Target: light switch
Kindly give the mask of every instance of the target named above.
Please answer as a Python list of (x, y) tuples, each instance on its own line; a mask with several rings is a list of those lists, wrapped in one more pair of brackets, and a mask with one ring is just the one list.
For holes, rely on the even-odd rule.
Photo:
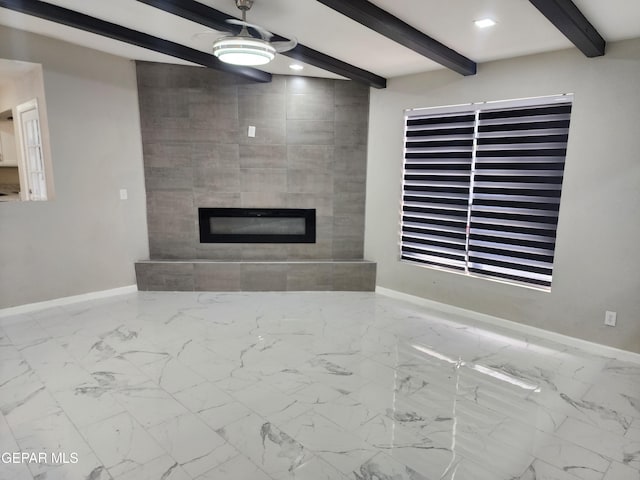
[(254, 126), (249, 126), (248, 129), (248, 137), (255, 137), (256, 133), (256, 127)]
[(120, 199), (123, 200), (127, 200), (128, 198), (128, 193), (127, 189), (120, 189)]
[(613, 311), (606, 311), (605, 313), (605, 317), (604, 324), (608, 326), (614, 327), (616, 326), (617, 318), (617, 313)]

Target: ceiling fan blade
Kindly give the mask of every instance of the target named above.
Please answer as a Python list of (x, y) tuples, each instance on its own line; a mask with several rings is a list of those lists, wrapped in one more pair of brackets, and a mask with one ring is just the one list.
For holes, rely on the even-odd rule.
[(260, 26), (251, 23), (236, 19), (229, 19), (225, 21), (228, 22), (227, 23), (253, 29), (260, 35), (263, 40), (268, 41), (273, 37), (272, 33)]
[(285, 52), (291, 50), (296, 47), (298, 43), (296, 38), (292, 38), (291, 40), (285, 41), (281, 41), (271, 42), (271, 46), (275, 48), (276, 52), (280, 53)]

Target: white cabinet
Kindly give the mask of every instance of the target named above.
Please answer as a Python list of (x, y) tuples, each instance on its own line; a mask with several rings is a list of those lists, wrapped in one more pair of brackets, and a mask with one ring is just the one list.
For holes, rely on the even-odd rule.
[(4, 120), (0, 120), (0, 166), (18, 166), (18, 159), (14, 129), (14, 125), (12, 120)]

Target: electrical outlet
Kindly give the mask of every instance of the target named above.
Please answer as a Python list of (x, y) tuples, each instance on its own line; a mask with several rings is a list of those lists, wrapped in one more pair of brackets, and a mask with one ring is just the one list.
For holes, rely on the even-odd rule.
[(123, 200), (127, 200), (128, 198), (128, 194), (127, 189), (120, 189), (119, 195), (120, 193), (120, 199)]
[(256, 127), (254, 126), (248, 126), (248, 137), (250, 137), (252, 138), (256, 136)]
[(605, 316), (604, 324), (612, 327), (616, 326), (617, 317), (617, 313), (612, 311), (606, 311)]

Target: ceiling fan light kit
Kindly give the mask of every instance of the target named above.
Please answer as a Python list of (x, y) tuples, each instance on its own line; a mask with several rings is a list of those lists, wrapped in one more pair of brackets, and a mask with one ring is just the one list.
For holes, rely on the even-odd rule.
[(213, 46), (213, 53), (220, 61), (231, 64), (246, 66), (254, 66), (267, 64), (275, 58), (276, 49), (268, 43), (260, 39), (247, 37), (237, 36), (235, 37), (224, 37), (216, 41)]
[[(255, 66), (264, 65), (272, 61), (277, 53), (293, 49), (297, 44), (297, 40), (270, 42), (274, 34), (259, 26), (246, 22), (246, 12), (253, 6), (253, 0), (235, 0), (236, 7), (242, 12), (242, 20), (229, 19), (227, 23), (243, 26), (241, 30), (237, 35), (229, 36), (224, 36), (215, 41), (213, 45), (213, 54), (221, 61), (230, 64), (244, 66)], [(257, 31), (261, 38), (253, 37), (249, 32), (248, 27)]]

